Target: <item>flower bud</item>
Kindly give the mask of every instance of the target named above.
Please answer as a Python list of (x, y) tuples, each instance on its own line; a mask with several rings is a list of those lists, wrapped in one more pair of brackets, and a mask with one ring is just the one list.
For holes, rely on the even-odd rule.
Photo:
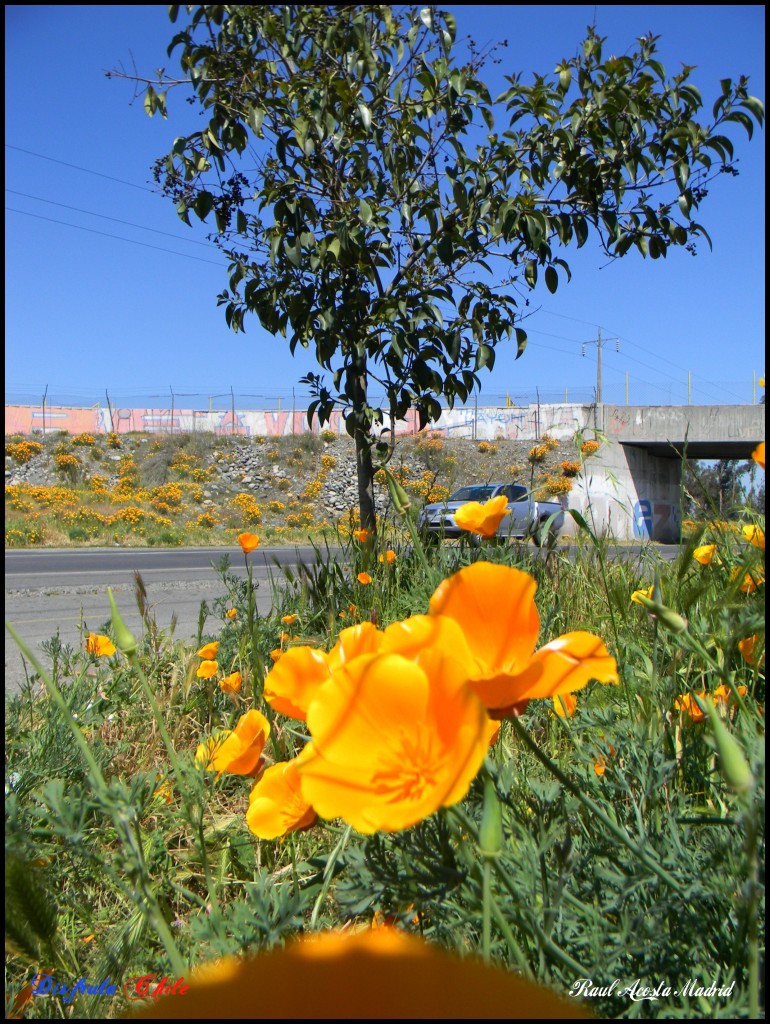
[(117, 647), (123, 653), (129, 658), (136, 654), (138, 647), (138, 642), (136, 638), (130, 631), (125, 624), (118, 610), (110, 587), (108, 587), (107, 592), (112, 611), (112, 620), (113, 630)]
[(381, 467), (385, 475), (387, 485), (392, 502), (397, 513), (402, 516), (407, 515), (412, 503), (408, 495), (404, 489), (395, 479), (390, 471), (386, 467)]
[(696, 696), (699, 705), (704, 712), (708, 714), (714, 734), (723, 774), (726, 781), (735, 791), (741, 794), (749, 793), (754, 785), (754, 777), (739, 744), (722, 720), (713, 701), (700, 699)]
[(666, 606), (652, 600), (639, 592), (636, 597), (637, 602), (643, 605), (652, 614), (657, 618), (664, 627), (675, 633), (680, 633), (685, 631), (688, 625), (686, 620), (681, 616)]

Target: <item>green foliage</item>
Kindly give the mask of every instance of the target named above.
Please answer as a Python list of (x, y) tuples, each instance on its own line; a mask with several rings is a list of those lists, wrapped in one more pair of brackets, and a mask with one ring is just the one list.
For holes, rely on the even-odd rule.
[[(544, 283), (551, 294), (571, 274), (561, 250), (585, 244), (591, 235), (611, 258), (633, 249), (655, 260), (708, 234), (695, 219), (711, 176), (732, 168), (733, 144), (726, 133), (739, 125), (750, 136), (764, 109), (747, 91), (747, 79), (724, 79), (709, 120), (696, 121), (703, 103), (686, 67), (670, 80), (656, 57), (657, 36), (642, 37), (633, 53), (605, 58), (602, 39), (590, 30), (579, 55), (527, 86), (516, 73), (495, 102), (482, 78), (484, 58), (457, 48), (455, 16), (447, 12), (382, 5), (208, 6), (185, 7), (188, 16), (169, 46), (206, 117), (201, 129), (179, 139), (155, 167), (156, 178), (186, 224), (191, 211), (204, 222), (213, 214), (214, 240), (230, 260), (228, 286), (217, 298), (232, 329), (243, 330), (250, 313), (271, 333), (288, 337), (290, 349), (313, 347), (320, 367), (333, 375), (331, 387), (316, 373), (304, 378), (315, 394), (307, 412), (324, 423), (338, 404), (361, 451), (373, 443), (372, 433), (415, 406), (422, 426), (440, 416), (439, 396), (463, 403), (479, 383), (478, 370), (493, 368), (497, 344), (512, 340), (521, 356), (527, 335), (517, 323), (518, 293)], [(363, 453), (358, 463), (362, 524), (374, 527), (371, 459)], [(181, 82), (162, 78), (146, 87), (145, 110), (166, 116), (165, 92)], [(370, 406), (367, 386), (372, 378), (386, 391), (385, 409)]]

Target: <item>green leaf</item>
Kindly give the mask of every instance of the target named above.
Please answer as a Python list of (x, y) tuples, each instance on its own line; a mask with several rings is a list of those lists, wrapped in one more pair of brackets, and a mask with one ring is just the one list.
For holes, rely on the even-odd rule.
[(598, 543), (593, 533), (581, 513), (575, 509), (569, 508), (565, 510), (573, 519), (583, 531), (587, 533), (594, 543)]
[(193, 209), (201, 221), (204, 221), (214, 206), (214, 196), (210, 193), (206, 191), (202, 191), (197, 196), (193, 204)]
[(147, 115), (153, 117), (156, 109), (157, 101), (156, 93), (151, 85), (148, 85), (146, 91), (144, 101), (144, 108)]
[(535, 287), (537, 279), (537, 265), (535, 260), (529, 260), (525, 267), (524, 274), (526, 282), (531, 288)]
[(486, 366), (491, 370), (494, 364), (494, 359), (495, 353), (492, 347), (485, 344), (480, 344), (477, 349), (476, 356), (476, 371)]
[(527, 343), (528, 337), (525, 331), (520, 328), (515, 328), (515, 332), (517, 341), (517, 353), (515, 358), (517, 359), (524, 353)]
[(426, 7), (421, 10), (419, 14), (420, 18), (423, 23), (428, 29), (432, 29), (433, 25), (433, 20), (431, 8)]
[(545, 271), (545, 282), (548, 289), (552, 294), (556, 292), (558, 287), (558, 275), (556, 271), (552, 266), (548, 266)]
[(358, 108), (360, 118), (364, 129), (368, 132), (371, 126), (372, 120), (371, 112), (368, 106), (362, 103), (359, 103)]
[(368, 225), (372, 218), (372, 209), (363, 197), (359, 202), (359, 212), (361, 223)]

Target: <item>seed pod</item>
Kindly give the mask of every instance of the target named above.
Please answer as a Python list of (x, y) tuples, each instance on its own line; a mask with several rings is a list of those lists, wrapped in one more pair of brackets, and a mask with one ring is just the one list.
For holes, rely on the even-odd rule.
[(680, 633), (685, 631), (688, 626), (687, 620), (666, 606), (648, 598), (639, 592), (636, 598), (637, 602), (642, 604), (647, 610), (657, 618), (664, 627), (675, 633)]
[(108, 587), (107, 592), (112, 611), (112, 623), (117, 647), (129, 658), (136, 654), (138, 647), (138, 642), (136, 638), (130, 631), (125, 624), (117, 608), (111, 589)]
[(747, 794), (754, 788), (754, 777), (739, 744), (722, 720), (714, 703), (708, 699), (702, 700), (695, 696), (700, 707), (709, 716), (720, 758), (720, 763), (725, 780), (738, 794)]

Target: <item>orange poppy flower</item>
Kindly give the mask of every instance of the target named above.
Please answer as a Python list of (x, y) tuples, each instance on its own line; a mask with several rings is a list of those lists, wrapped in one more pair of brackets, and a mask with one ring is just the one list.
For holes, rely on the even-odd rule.
[(738, 642), (738, 647), (742, 657), (749, 664), (754, 664), (756, 659), (755, 649), (759, 641), (759, 636), (755, 634), (750, 637), (744, 639)]
[(259, 537), (252, 533), (244, 532), (239, 534), (237, 539), (244, 553), (247, 554), (254, 550), (260, 543)]
[(508, 500), (505, 495), (500, 495), (482, 504), (478, 502), (470, 502), (460, 507), (453, 515), (456, 525), (462, 529), (485, 538), (491, 538), (495, 536), (501, 522), (507, 512)]
[(358, 582), (365, 586), (371, 584), (373, 578), (366, 572), (362, 572), (357, 575)]
[(552, 698), (555, 711), (561, 717), (575, 717), (577, 706), (577, 701), (573, 694), (562, 694)]
[[(541, 622), (533, 599), (538, 585), (529, 574), (516, 569), (484, 562), (478, 562), (463, 569), (441, 583), (430, 600), (430, 615), (451, 617), (460, 625), (473, 662), (467, 681), (496, 719), (510, 713), (515, 706), (527, 700), (569, 694), (581, 689), (592, 679), (605, 683), (618, 683), (617, 664), (599, 637), (584, 631), (570, 632), (535, 650)], [(458, 646), (455, 656), (465, 658)]]
[[(674, 705), (681, 715), (687, 715), (694, 723), (700, 723), (704, 721), (706, 716), (704, 712), (698, 704), (693, 695), (688, 693), (680, 696), (674, 701)], [(705, 700), (706, 696), (705, 690), (697, 691), (697, 696)]]
[(752, 459), (765, 470), (765, 443), (762, 441), (752, 453)]
[(306, 747), (298, 757), (290, 761), (276, 764), (265, 770), (251, 791), (246, 819), (249, 829), (261, 839), (272, 840), (308, 827), (317, 820), (317, 814), (302, 794), (297, 764), (310, 748)]
[(268, 674), (265, 680), (263, 695), (266, 701), (277, 711), (295, 719), (306, 720), (307, 710), (319, 687), (330, 678), (333, 670), (352, 658), (376, 652), (382, 640), (382, 634), (370, 623), (363, 623), (340, 631), (337, 643), (329, 653), (307, 646), (290, 648)]
[[(334, 931), (311, 935), (250, 959), (226, 957), (196, 968), (187, 980), (189, 988), (184, 1000), (184, 1016), (197, 1019), (253, 1018), (255, 993), (259, 993), (260, 1017), (267, 1019), (296, 1019), (296, 1007), (286, 993), (311, 993), (320, 1008), (332, 1008), (340, 1019), (358, 1019), (363, 1007), (380, 1019), (588, 1019), (590, 1015), (574, 1000), (568, 1001), (542, 987), (473, 957), (460, 957), (419, 937), (394, 928), (366, 929), (360, 932)], [(137, 1019), (170, 1019), (180, 1016), (180, 998), (169, 994), (136, 1014)]]
[(237, 616), (237, 609), (233, 608), (228, 608), (225, 612), (226, 617), (230, 619), (235, 619)]
[(488, 747), (488, 720), (482, 703), (466, 684), (465, 666), (455, 657), (448, 642), (422, 648), (414, 659), (385, 651), (354, 658), (335, 669), (328, 682), (320, 687), (307, 712), (307, 724), (312, 737), (312, 750), (299, 766), (303, 795), (323, 818), (339, 817), (364, 834), (405, 829), (429, 816), (441, 807), (454, 805), (465, 796), (482, 763)]
[(601, 778), (605, 773), (610, 759), (614, 757), (615, 753), (615, 748), (610, 744), (609, 751), (609, 756), (605, 755), (600, 755), (594, 765), (594, 770), (596, 775)]
[(224, 772), (242, 775), (255, 775), (261, 766), (263, 749), (270, 733), (270, 726), (267, 720), (259, 711), (252, 709), (241, 716), (234, 730), (222, 732), (198, 746), (196, 753), (196, 761), (203, 764), (207, 770), (214, 770), (220, 775)]
[(217, 674), (218, 670), (218, 664), (216, 660), (203, 660), (196, 672), (197, 677), (206, 679), (211, 678)]
[[(713, 701), (716, 705), (722, 704), (726, 706), (735, 701), (735, 697), (731, 689), (725, 684), (720, 684), (713, 692), (710, 696)], [(741, 685), (736, 687), (737, 692), (740, 697), (744, 697), (747, 692), (747, 686)]]
[(693, 558), (701, 564), (705, 566), (709, 565), (713, 560), (716, 550), (716, 544), (707, 544), (709, 545), (698, 546), (693, 552)]
[[(746, 572), (743, 577), (743, 581), (739, 588), (742, 593), (753, 593), (757, 588), (765, 582), (764, 572), (760, 567), (756, 567), (749, 572)], [(741, 576), (741, 570), (736, 566), (731, 573), (731, 580), (735, 580)]]
[(97, 657), (110, 656), (116, 652), (116, 648), (110, 638), (104, 635), (89, 633), (86, 642), (86, 652)]
[(369, 530), (365, 528), (353, 530), (353, 536), (359, 543), (363, 544), (367, 542), (369, 538), (370, 534)]
[(755, 524), (749, 524), (742, 527), (742, 532), (745, 539), (754, 546), (763, 550), (765, 549), (765, 535), (763, 530)]
[(207, 660), (213, 660), (217, 658), (219, 644), (218, 640), (207, 644), (197, 651), (196, 655), (201, 658)]
[(298, 617), (298, 613), (292, 613), (281, 617), (281, 622), (287, 625), (292, 625), (297, 621)]
[(654, 584), (648, 588), (634, 591), (631, 596), (631, 602), (642, 604), (639, 598), (641, 596), (651, 600), (654, 589)]
[(221, 690), (226, 693), (236, 694), (240, 693), (242, 686), (242, 676), (240, 672), (235, 672), (220, 680), (219, 685)]

